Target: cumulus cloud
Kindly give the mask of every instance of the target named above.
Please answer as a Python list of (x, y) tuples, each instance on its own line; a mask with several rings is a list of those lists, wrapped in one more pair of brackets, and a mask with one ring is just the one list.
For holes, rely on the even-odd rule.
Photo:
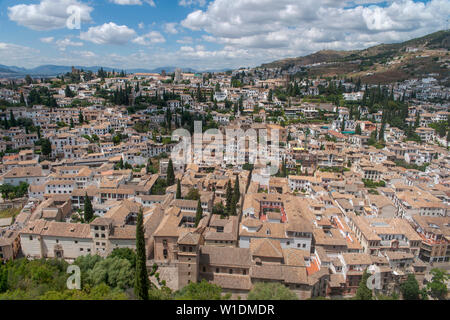
[(106, 23), (100, 26), (93, 27), (89, 28), (87, 32), (83, 32), (79, 35), (81, 40), (89, 41), (101, 45), (110, 44), (121, 45), (125, 44), (135, 36), (136, 32), (132, 29), (124, 25), (120, 26), (112, 22)]
[(65, 39), (57, 40), (56, 43), (57, 47), (61, 50), (63, 51), (66, 50), (66, 47), (71, 46), (76, 47), (80, 47), (84, 45), (82, 42), (79, 42), (73, 41), (69, 38), (63, 38)]
[(176, 42), (180, 44), (189, 44), (193, 43), (193, 38), (189, 36), (186, 36), (181, 39), (178, 39)]
[[(203, 40), (224, 45), (223, 52), (229, 54), (225, 47), (244, 50), (249, 49), (259, 49), (253, 51), (255, 58), (261, 53), (265, 54), (266, 58), (255, 63), (267, 61), (271, 59), (302, 55), (324, 49), (333, 49), (340, 50), (359, 49), (383, 42), (387, 43), (401, 41), (420, 36), (445, 28), (445, 22), (450, 12), (450, 3), (446, 0), (432, 0), (426, 3), (409, 0), (390, 1), (366, 0), (347, 1), (329, 0), (214, 0), (206, 9), (192, 11), (181, 23), (182, 27), (195, 31), (204, 31)], [(376, 5), (382, 2), (387, 2), (384, 6)]]
[(142, 0), (144, 1), (138, 0), (108, 0), (111, 2), (115, 4), (122, 5), (141, 5), (144, 3), (146, 3), (153, 7), (156, 7), (154, 0)]
[(176, 29), (177, 23), (166, 23), (164, 26), (164, 30), (166, 33), (173, 34), (177, 34), (178, 32), (177, 27)]
[(37, 57), (39, 57), (39, 50), (34, 49), (29, 47), (8, 43), (0, 42), (0, 60), (3, 64), (10, 65), (29, 66), (34, 64), (38, 61)]
[(79, 10), (81, 22), (91, 22), (90, 12), (92, 12), (93, 8), (77, 0), (42, 0), (37, 4), (21, 4), (10, 7), (8, 7), (8, 16), (10, 20), (15, 22), (20, 25), (24, 26), (33, 30), (41, 31), (65, 28), (68, 20), (71, 15), (69, 8), (73, 8), (74, 6)]
[(54, 37), (43, 37), (45, 38), (40, 38), (40, 41), (43, 43), (52, 43), (54, 41)]
[(179, 0), (179, 2), (178, 2), (180, 6), (188, 7), (191, 6), (205, 6), (206, 2), (206, 0)]
[(160, 32), (154, 31), (152, 31), (144, 35), (138, 37), (132, 40), (132, 42), (141, 45), (148, 45), (160, 43), (165, 43), (166, 41), (165, 39)]

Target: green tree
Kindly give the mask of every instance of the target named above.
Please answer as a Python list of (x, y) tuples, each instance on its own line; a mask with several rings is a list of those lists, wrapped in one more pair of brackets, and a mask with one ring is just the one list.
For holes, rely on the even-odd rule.
[(233, 192), (234, 202), (237, 203), (239, 202), (241, 196), (240, 189), (240, 184), (239, 177), (240, 176), (236, 175), (236, 178)]
[(17, 126), (17, 122), (15, 118), (12, 110), (10, 110), (10, 127), (14, 127)]
[(197, 188), (191, 188), (188, 193), (186, 197), (184, 198), (187, 200), (196, 200), (194, 201), (200, 200), (200, 194)]
[(71, 98), (75, 96), (75, 95), (72, 91), (68, 85), (67, 85), (65, 89), (65, 95), (67, 98)]
[(227, 185), (226, 194), (226, 211), (227, 215), (231, 215), (233, 203), (233, 193), (232, 188), (231, 181), (228, 181)]
[(33, 83), (33, 80), (30, 75), (26, 75), (25, 80), (26, 84), (29, 85)]
[(70, 120), (70, 128), (73, 129), (74, 127), (74, 122), (72, 117)]
[(123, 259), (118, 257), (111, 257), (111, 256), (95, 264), (94, 268), (88, 271), (88, 277), (91, 283), (95, 285), (100, 285), (101, 283), (105, 283), (109, 286), (113, 288), (119, 288), (125, 290), (133, 286), (134, 271), (130, 263), (127, 259)]
[(420, 298), (420, 293), (419, 284), (416, 279), (414, 274), (408, 274), (407, 280), (401, 284), (400, 288), (404, 299), (407, 300), (419, 300)]
[(280, 283), (272, 283), (274, 282), (266, 283), (260, 282), (255, 284), (251, 290), (248, 295), (248, 300), (298, 300), (297, 295), (284, 285)]
[(447, 288), (446, 281), (449, 280), (449, 275), (446, 270), (435, 268), (430, 271), (430, 273), (432, 276), (431, 282), (427, 283), (427, 288), (429, 291), (430, 296), (436, 299), (443, 300), (447, 297), (448, 290)]
[(177, 186), (176, 195), (176, 199), (181, 199), (182, 197), (181, 187), (181, 183), (179, 179), (177, 179)]
[(51, 155), (52, 149), (51, 143), (49, 139), (41, 139), (41, 151), (43, 155), (47, 156)]
[(90, 223), (94, 218), (94, 213), (92, 204), (90, 199), (87, 193), (85, 193), (84, 202), (84, 219), (86, 223)]
[(358, 300), (372, 300), (372, 292), (367, 286), (367, 281), (370, 276), (366, 269), (363, 274), (362, 278), (359, 284), (359, 286), (357, 290), (355, 298)]
[(212, 209), (212, 214), (220, 215), (222, 217), (226, 216), (225, 215), (225, 208), (222, 202), (219, 202), (214, 205)]
[(79, 123), (81, 126), (84, 122), (84, 119), (83, 114), (80, 109), (79, 113), (78, 117), (79, 115)]
[(0, 293), (6, 292), (8, 288), (7, 279), (8, 281), (7, 273), (7, 269), (5, 265), (4, 266), (2, 262), (0, 262)]
[(143, 221), (143, 213), (142, 208), (139, 213), (137, 218), (136, 233), (136, 253), (137, 251), (136, 266), (135, 283), (134, 290), (135, 294), (139, 299), (144, 300), (148, 300), (149, 281), (146, 264), (146, 260), (145, 237)]
[(355, 134), (360, 135), (362, 134), (362, 132), (360, 124), (359, 123), (356, 125)]
[(203, 209), (201, 204), (201, 200), (198, 200), (197, 210), (196, 212), (195, 223), (195, 227), (199, 227), (198, 226), (203, 216)]
[(192, 282), (179, 291), (175, 295), (175, 299), (178, 300), (223, 300), (222, 293), (222, 288), (214, 284), (209, 283), (204, 279), (199, 283), (194, 283)]
[(420, 125), (420, 115), (421, 114), (417, 113), (415, 121), (414, 128), (418, 128)]
[(115, 248), (111, 253), (109, 256), (110, 257), (116, 257), (121, 259), (125, 259), (129, 261), (132, 269), (135, 270), (136, 266), (136, 255), (135, 251), (129, 248)]
[(174, 185), (175, 181), (175, 176), (173, 164), (172, 159), (169, 159), (169, 161), (167, 171), (167, 185), (170, 186)]

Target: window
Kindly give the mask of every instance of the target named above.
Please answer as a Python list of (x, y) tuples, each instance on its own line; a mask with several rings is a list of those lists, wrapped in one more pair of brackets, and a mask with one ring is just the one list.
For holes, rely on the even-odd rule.
[(101, 229), (103, 231), (105, 231), (105, 226), (102, 226)]
[(84, 249), (82, 248), (80, 248), (80, 251), (84, 251)]
[(73, 241), (76, 243), (74, 244), (78, 244), (78, 241), (77, 240)]
[(59, 243), (59, 241), (60, 240), (56, 239), (56, 243)]
[(189, 247), (189, 252), (192, 252), (192, 247)]
[(216, 273), (219, 273), (220, 272), (219, 268), (216, 268)]
[(29, 240), (33, 240), (33, 237), (31, 236), (29, 236)]
[(104, 238), (105, 238), (105, 234), (101, 234), (101, 237)]
[(233, 274), (233, 270), (231, 269), (229, 269), (229, 274)]
[(202, 269), (204, 273), (205, 271), (206, 273), (206, 267), (204, 265)]

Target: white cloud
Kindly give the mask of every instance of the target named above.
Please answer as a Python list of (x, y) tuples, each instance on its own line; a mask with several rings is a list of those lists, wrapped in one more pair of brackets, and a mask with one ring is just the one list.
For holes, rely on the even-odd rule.
[[(281, 58), (300, 56), (324, 49), (347, 50), (364, 48), (380, 43), (397, 42), (424, 35), (445, 28), (445, 22), (450, 13), (450, 2), (446, 0), (432, 0), (426, 3), (403, 0), (394, 1), (366, 0), (346, 1), (332, 0), (215, 0), (204, 9), (192, 11), (180, 24), (185, 28), (196, 31), (204, 31), (203, 40), (224, 45), (222, 50), (214, 51), (213, 55), (230, 59), (233, 55), (233, 51), (242, 53), (245, 58), (247, 49), (257, 49), (251, 51), (254, 58), (253, 65)], [(196, 50), (197, 56), (202, 54), (203, 50)], [(384, 6), (376, 5), (381, 2), (387, 2)], [(240, 63), (239, 57), (234, 63)]]
[(71, 53), (78, 55), (83, 58), (95, 58), (99, 57), (98, 55), (91, 51), (74, 51)]
[(182, 44), (189, 44), (193, 43), (193, 38), (188, 36), (187, 36), (183, 37), (183, 38), (176, 41), (177, 43)]
[(115, 4), (122, 5), (141, 5), (144, 3), (146, 3), (153, 7), (156, 7), (154, 0), (142, 0), (144, 1), (138, 0), (108, 0), (111, 2)]
[(180, 6), (188, 7), (189, 6), (205, 6), (206, 2), (206, 0), (179, 0), (179, 2), (178, 2)]
[(26, 67), (35, 64), (38, 60), (39, 54), (39, 50), (24, 46), (8, 43), (0, 42), (0, 60), (3, 64), (8, 65), (13, 65), (24, 66)]
[(112, 22), (106, 23), (100, 26), (88, 28), (90, 29), (86, 32), (82, 32), (80, 35), (81, 40), (89, 41), (99, 45), (110, 44), (122, 45), (125, 44), (135, 36), (136, 32), (132, 29), (124, 25), (120, 26)]
[(166, 23), (164, 26), (164, 30), (166, 33), (173, 34), (177, 34), (178, 32), (177, 27), (176, 29), (177, 23)]
[(140, 29), (144, 29), (145, 28), (145, 24), (142, 22), (138, 24), (138, 28)]
[(66, 50), (66, 47), (71, 46), (76, 47), (80, 47), (84, 45), (82, 42), (79, 42), (73, 41), (69, 38), (64, 38), (64, 39), (56, 41), (56, 44), (59, 49), (63, 51)]
[(22, 4), (16, 5), (8, 8), (8, 16), (10, 20), (28, 28), (39, 31), (65, 28), (67, 21), (71, 15), (68, 11), (68, 8), (72, 6), (79, 8), (81, 22), (91, 22), (90, 12), (92, 12), (93, 8), (77, 0), (41, 0), (39, 4), (29, 4), (31, 5)]
[(160, 32), (154, 31), (152, 31), (144, 35), (138, 37), (131, 41), (134, 43), (141, 45), (149, 45), (159, 43), (165, 43), (166, 41), (165, 39)]
[(40, 41), (44, 43), (52, 43), (54, 41), (54, 37), (43, 37), (45, 38), (40, 38)]

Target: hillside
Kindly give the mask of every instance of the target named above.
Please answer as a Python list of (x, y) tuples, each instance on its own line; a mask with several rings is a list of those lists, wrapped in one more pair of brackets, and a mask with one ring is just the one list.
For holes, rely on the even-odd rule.
[(431, 73), (436, 74), (436, 78), (443, 79), (449, 77), (449, 67), (450, 31), (440, 31), (420, 38), (413, 39), (402, 43), (388, 44), (382, 44), (362, 50), (350, 51), (322, 51), (303, 57), (285, 59), (262, 65), (261, 68), (280, 68), (288, 70), (294, 67), (305, 67), (309, 76), (331, 77), (335, 76), (352, 77), (359, 77), (366, 83), (388, 83), (416, 77), (424, 77)]

